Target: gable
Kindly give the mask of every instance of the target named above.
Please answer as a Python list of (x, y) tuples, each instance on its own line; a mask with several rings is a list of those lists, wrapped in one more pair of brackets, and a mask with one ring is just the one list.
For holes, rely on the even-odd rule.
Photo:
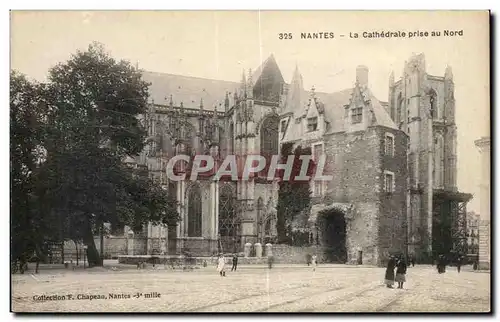
[(258, 101), (263, 101), (275, 103), (279, 102), (284, 82), (284, 79), (278, 66), (272, 54), (263, 64), (260, 68), (260, 76), (256, 73), (258, 77), (255, 81), (253, 92), (253, 98)]

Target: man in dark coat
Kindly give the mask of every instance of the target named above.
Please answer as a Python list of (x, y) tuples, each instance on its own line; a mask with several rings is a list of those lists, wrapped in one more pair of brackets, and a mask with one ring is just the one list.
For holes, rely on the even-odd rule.
[(439, 255), (439, 257), (437, 263), (438, 273), (440, 274), (445, 273), (446, 269), (446, 259), (444, 255)]
[(385, 276), (385, 283), (388, 288), (393, 288), (395, 277), (394, 271), (396, 264), (396, 260), (394, 256), (390, 256), (387, 266)]
[(238, 258), (237, 254), (234, 254), (232, 260), (232, 266), (231, 270), (232, 272), (234, 268), (234, 271), (236, 271), (238, 263)]
[(463, 260), (463, 257), (459, 256), (457, 260), (457, 272), (460, 273)]
[(405, 276), (406, 276), (407, 269), (407, 265), (405, 260), (403, 259), (405, 258), (400, 258), (397, 263), (396, 267), (396, 274), (395, 281), (398, 282), (398, 289), (402, 289), (403, 287), (403, 285), (406, 280)]

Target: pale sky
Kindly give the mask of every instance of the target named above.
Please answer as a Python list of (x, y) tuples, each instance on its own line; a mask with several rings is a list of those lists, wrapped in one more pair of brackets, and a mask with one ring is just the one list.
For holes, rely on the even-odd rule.
[[(59, 62), (67, 60), (78, 49), (85, 49), (93, 40), (103, 43), (112, 56), (139, 64), (139, 68), (151, 71), (233, 81), (240, 81), (242, 70), (256, 69), (272, 52), (286, 81), (290, 82), (296, 64), (302, 74), (305, 88), (309, 89), (314, 85), (318, 92), (332, 92), (352, 87), (355, 79), (355, 67), (362, 64), (369, 68), (369, 86), (380, 100), (387, 101), (389, 73), (394, 70), (396, 80), (400, 77), (406, 60), (414, 53), (425, 53), (427, 73), (443, 77), (447, 65), (452, 67), (455, 81), (456, 121), (458, 128), (458, 187), (460, 191), (474, 194), (475, 198), (468, 204), (468, 210), (479, 212), (480, 155), (474, 144), (475, 139), (489, 135), (490, 124), (489, 105), (489, 29), (487, 12), (381, 12), (279, 11), (203, 11), (149, 11), (83, 12), (47, 12), (16, 12), (11, 14), (11, 67), (43, 82), (49, 68)], [(362, 31), (429, 31), (441, 31), (441, 37), (376, 39), (361, 39)], [(300, 39), (300, 32), (334, 32), (335, 39)], [(444, 29), (463, 30), (463, 36), (443, 37)], [(279, 33), (293, 33), (293, 40), (278, 40)], [(349, 36), (351, 32), (360, 34), (360, 38), (352, 40)]]

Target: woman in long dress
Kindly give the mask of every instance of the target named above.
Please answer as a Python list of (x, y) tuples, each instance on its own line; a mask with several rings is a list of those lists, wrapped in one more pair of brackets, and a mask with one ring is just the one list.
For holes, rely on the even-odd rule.
[(398, 289), (402, 289), (403, 287), (403, 285), (406, 280), (405, 276), (407, 271), (407, 265), (404, 259), (402, 258), (400, 258), (397, 263), (396, 274), (395, 281), (398, 282)]
[(313, 268), (313, 271), (315, 271), (317, 266), (317, 256), (315, 255), (313, 255), (311, 259), (311, 263)]
[(223, 254), (220, 254), (218, 261), (217, 271), (219, 272), (220, 276), (225, 276), (225, 256), (224, 258)]
[(388, 288), (393, 288), (395, 278), (394, 271), (396, 265), (396, 261), (394, 256), (391, 256), (388, 262), (386, 271), (385, 276), (385, 283)]

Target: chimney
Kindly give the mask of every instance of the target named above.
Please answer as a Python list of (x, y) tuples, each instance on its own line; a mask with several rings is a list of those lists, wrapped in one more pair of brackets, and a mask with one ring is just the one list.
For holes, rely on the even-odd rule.
[(360, 65), (356, 69), (356, 80), (359, 85), (363, 87), (369, 86), (368, 85), (368, 67)]

